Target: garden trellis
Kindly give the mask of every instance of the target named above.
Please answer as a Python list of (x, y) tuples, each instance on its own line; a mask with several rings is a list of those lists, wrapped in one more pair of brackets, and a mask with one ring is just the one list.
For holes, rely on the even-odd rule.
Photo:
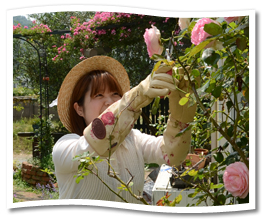
[[(44, 133), (43, 128), (43, 118), (45, 123), (47, 123), (47, 119), (49, 118), (49, 86), (48, 84), (49, 80), (49, 76), (47, 64), (47, 58), (45, 46), (44, 42), (39, 42), (36, 40), (34, 40), (33, 36), (28, 35), (14, 34), (13, 37), (14, 38), (21, 40), (31, 45), (35, 50), (38, 56), (39, 68), (39, 84), (40, 88), (39, 95), (39, 100), (40, 112), (39, 116), (40, 120), (39, 138), (39, 146), (41, 147), (40, 152), (41, 150), (41, 158), (48, 154), (49, 152), (45, 147), (45, 145), (43, 145), (43, 137)], [(59, 34), (68, 33), (71, 31), (65, 30), (61, 30), (63, 31), (57, 31), (51, 32), (48, 34)], [(44, 80), (44, 88), (43, 85), (42, 80), (43, 82)], [(44, 110), (44, 116), (43, 113), (43, 108)]]

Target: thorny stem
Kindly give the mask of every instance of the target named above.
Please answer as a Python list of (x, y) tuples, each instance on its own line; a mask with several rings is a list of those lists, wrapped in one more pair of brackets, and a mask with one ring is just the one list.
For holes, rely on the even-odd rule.
[[(113, 133), (119, 119), (119, 118), (125, 109), (127, 109), (136, 98), (136, 97), (140, 96), (139, 95), (137, 91), (137, 95), (133, 98), (131, 102), (124, 107), (117, 116), (115, 120), (115, 122), (109, 137), (109, 142), (110, 146), (109, 151), (109, 156), (107, 160), (108, 164), (108, 175), (113, 178), (117, 180), (123, 185), (125, 186), (127, 190), (132, 196), (138, 200), (139, 200), (143, 203), (147, 205), (149, 205), (142, 196), (138, 196), (133, 193), (129, 187), (129, 185), (133, 179), (133, 177), (129, 170), (126, 167), (126, 169), (130, 175), (131, 176), (128, 182), (126, 183), (117, 176), (114, 169), (112, 167), (110, 163), (111, 149), (112, 143), (111, 145), (112, 139), (112, 133)], [(112, 193), (113, 192), (126, 202), (128, 202), (125, 200), (118, 194), (114, 191), (112, 189)], [(110, 172), (110, 168), (112, 169), (113, 173), (112, 175)], [(108, 188), (110, 189), (109, 186)]]
[(117, 176), (113, 168), (111, 169), (114, 171), (113, 175), (109, 174), (109, 176), (119, 181), (121, 184), (125, 186), (127, 190), (130, 194), (132, 196), (146, 205), (149, 205), (142, 196), (138, 196), (133, 193), (130, 188), (129, 185), (132, 181), (134, 177), (132, 175), (126, 167), (126, 169), (130, 175), (131, 176), (129, 180), (126, 183)]
[(238, 73), (237, 67), (234, 56), (233, 55), (231, 52), (230, 48), (229, 50), (230, 54), (234, 63), (236, 75), (235, 73), (234, 84), (234, 86), (232, 88), (234, 96), (234, 98), (236, 106), (236, 110), (237, 114), (235, 115), (237, 115), (235, 120), (234, 135), (234, 140), (236, 140), (236, 129), (238, 122), (240, 114), (239, 110), (239, 106), (238, 103), (236, 89), (235, 91), (237, 80), (236, 81), (237, 77), (237, 73)]
[(200, 100), (199, 96), (196, 90), (195, 85), (191, 80), (189, 73), (180, 60), (179, 57), (177, 50), (174, 47), (177, 57), (177, 59), (179, 63), (184, 70), (187, 75), (188, 79), (193, 91), (196, 98), (196, 101), (202, 109), (205, 115), (206, 116), (208, 117), (218, 131), (233, 147), (239, 154), (243, 161), (249, 169), (249, 163), (245, 156), (244, 152), (238, 147), (235, 141), (235, 139), (233, 140), (225, 133), (215, 120), (211, 117), (209, 113), (204, 106)]
[(210, 120), (213, 124), (217, 130), (217, 131), (221, 133), (226, 140), (230, 143), (239, 154), (246, 165), (249, 169), (249, 163), (245, 156), (244, 152), (239, 148), (235, 142), (235, 140), (231, 140), (231, 139), (223, 130), (217, 123), (210, 115), (208, 111), (205, 108), (201, 102), (198, 95), (193, 82), (192, 84), (189, 77), (189, 80), (192, 85), (192, 89), (196, 98), (197, 103), (198, 103), (204, 112), (205, 114)]
[[(231, 120), (233, 120), (228, 114), (223, 111), (216, 111), (217, 113), (221, 113), (225, 115), (225, 116)], [(245, 129), (239, 125), (236, 126), (241, 129), (243, 131), (247, 133), (247, 131), (245, 131)]]
[(110, 145), (109, 150), (108, 165), (109, 165), (108, 168), (108, 174), (110, 174), (110, 162), (111, 150), (112, 142), (111, 144), (112, 140), (112, 135), (116, 126), (120, 116), (126, 108), (128, 108), (131, 104), (136, 98), (137, 97), (139, 96), (138, 91), (137, 94), (128, 105), (125, 106), (117, 116), (115, 120), (115, 122), (109, 137), (109, 147)]
[(213, 196), (207, 188), (203, 188), (202, 186), (195, 184), (192, 183), (186, 180), (181, 178), (181, 176), (180, 176), (174, 172), (173, 171), (172, 169), (172, 174), (180, 178), (181, 180), (182, 181), (189, 185), (193, 186), (194, 189), (197, 188), (207, 193), (212, 200), (213, 200), (219, 204), (219, 202), (217, 198)]
[(102, 180), (100, 176), (99, 176), (97, 172), (96, 174), (93, 170), (87, 169), (98, 178), (110, 191), (116, 195), (122, 200), (127, 203), (128, 203), (122, 196), (117, 193), (112, 189), (108, 186), (109, 185), (105, 183), (104, 180)]

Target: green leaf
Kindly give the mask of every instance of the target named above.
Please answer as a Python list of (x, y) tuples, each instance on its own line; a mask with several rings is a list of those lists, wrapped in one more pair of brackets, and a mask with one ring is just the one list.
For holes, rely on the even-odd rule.
[(217, 164), (218, 163), (214, 162), (210, 164), (210, 168), (208, 168), (212, 171), (213, 171), (217, 168)]
[(232, 101), (228, 101), (227, 103), (226, 101), (226, 105), (229, 113), (230, 109), (233, 105)]
[(249, 142), (248, 138), (246, 137), (241, 137), (240, 139), (243, 146), (246, 146)]
[(239, 204), (244, 204), (249, 203), (249, 193), (244, 199), (240, 199), (239, 196), (237, 199)]
[(196, 169), (191, 169), (193, 170), (189, 171), (188, 175), (192, 176), (196, 176), (198, 172), (199, 171), (194, 170)]
[(216, 81), (213, 79), (211, 79), (209, 87), (207, 88), (205, 92), (208, 93), (212, 93), (212, 92), (216, 87)]
[(183, 106), (188, 102), (189, 98), (185, 97), (184, 97), (180, 99), (179, 103), (182, 107)]
[(162, 60), (159, 61), (155, 64), (151, 74), (152, 77), (154, 73), (160, 66), (162, 61)]
[(206, 91), (210, 84), (210, 79), (206, 81), (202, 87), (197, 90), (197, 93), (200, 95), (204, 92)]
[(196, 21), (192, 21), (189, 26), (188, 29), (189, 32), (192, 32), (193, 29), (196, 24)]
[(174, 201), (170, 203), (170, 206), (175, 206), (175, 204), (179, 204), (180, 203), (182, 199), (182, 195), (180, 194), (173, 200)]
[(208, 48), (204, 50), (202, 56), (202, 60), (209, 65), (216, 65), (220, 58), (220, 55), (217, 53), (211, 48)]
[(165, 57), (161, 55), (155, 54), (153, 54), (151, 58), (151, 59), (156, 61), (165, 60)]
[(244, 35), (247, 37), (249, 37), (249, 27), (246, 27), (244, 30)]
[(223, 184), (215, 184), (215, 186), (212, 182), (210, 185), (210, 189), (218, 189), (224, 186)]
[(215, 153), (217, 154), (213, 154), (213, 156), (218, 163), (221, 163), (224, 159), (224, 157), (222, 153), (220, 152)]
[(247, 46), (247, 42), (245, 38), (237, 38), (236, 42), (237, 46), (241, 51), (245, 50)]
[(227, 166), (235, 162), (236, 162), (238, 155), (238, 153), (236, 152), (231, 153), (227, 158), (226, 156), (225, 163)]
[(76, 183), (79, 184), (79, 183), (83, 178), (84, 180), (84, 176), (81, 175), (76, 178)]
[(222, 86), (219, 86), (215, 87), (216, 88), (212, 91), (212, 95), (216, 98), (220, 97), (222, 90)]
[(193, 48), (188, 55), (190, 56), (188, 57), (190, 57), (196, 54), (201, 51), (201, 50), (205, 48), (205, 46), (209, 44), (213, 39), (209, 39), (207, 40), (202, 42), (198, 45)]
[(204, 27), (204, 31), (213, 36), (216, 35), (223, 33), (221, 32), (223, 31), (221, 26), (217, 24), (213, 23), (208, 23), (210, 24), (205, 24)]
[(151, 111), (152, 115), (156, 115), (159, 108), (160, 101), (160, 97), (156, 97), (154, 103), (153, 101), (152, 110)]
[(191, 73), (191, 75), (193, 75), (195, 77), (199, 77), (200, 75), (200, 73), (198, 69), (193, 69)]
[(228, 141), (227, 143), (226, 141), (225, 144), (221, 147), (224, 149), (226, 149), (229, 145)]
[(234, 128), (232, 124), (228, 129), (227, 132), (228, 136), (232, 137), (233, 135)]
[(194, 193), (189, 194), (188, 196), (189, 198), (193, 198), (197, 196), (196, 195), (200, 192), (200, 189), (196, 188), (194, 192)]
[(230, 38), (230, 39), (224, 41), (223, 46), (225, 47), (231, 44), (235, 43), (237, 38), (235, 36), (234, 38)]
[(222, 194), (220, 195), (218, 195), (217, 199), (221, 205), (224, 205), (226, 200), (226, 197)]

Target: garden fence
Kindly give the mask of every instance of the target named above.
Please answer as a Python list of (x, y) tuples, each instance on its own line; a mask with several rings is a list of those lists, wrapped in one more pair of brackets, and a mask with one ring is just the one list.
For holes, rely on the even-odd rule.
[(147, 134), (156, 135), (157, 130), (155, 124), (156, 124), (160, 121), (159, 117), (164, 115), (164, 119), (160, 122), (167, 122), (169, 111), (169, 105), (168, 98), (166, 98), (160, 100), (160, 107), (156, 114), (154, 116), (152, 113), (152, 106), (154, 101), (150, 104), (142, 109), (142, 113), (135, 124), (135, 129), (139, 129), (142, 132)]

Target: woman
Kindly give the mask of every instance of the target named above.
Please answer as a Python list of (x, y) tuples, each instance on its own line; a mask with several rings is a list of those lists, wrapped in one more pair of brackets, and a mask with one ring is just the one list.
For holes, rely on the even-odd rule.
[[(171, 67), (161, 67), (152, 76), (150, 75), (138, 85), (130, 90), (129, 79), (125, 69), (119, 62), (112, 58), (104, 56), (96, 56), (82, 61), (69, 72), (62, 85), (58, 97), (58, 114), (65, 127), (72, 133), (64, 136), (56, 143), (53, 149), (53, 158), (59, 190), (60, 199), (93, 199), (113, 201), (122, 201), (114, 194), (92, 173), (87, 176), (77, 184), (75, 178), (78, 168), (78, 161), (71, 161), (75, 156), (88, 151), (96, 156), (106, 158), (111, 154), (111, 165), (123, 181), (128, 181), (131, 177), (127, 170), (134, 176), (132, 190), (137, 195), (142, 195), (144, 183), (144, 163), (152, 163), (174, 165), (178, 166), (185, 158), (189, 150), (191, 133), (187, 131), (179, 137), (174, 137), (178, 132), (188, 126), (188, 122), (192, 121), (195, 113), (195, 107), (179, 106), (178, 101), (183, 95), (176, 89), (171, 76), (165, 72), (170, 71)], [(141, 109), (149, 104), (156, 96), (164, 96), (168, 95), (171, 114), (167, 123), (167, 128), (162, 136), (157, 137), (141, 133), (139, 130), (133, 129), (134, 123), (141, 114)], [(115, 192), (120, 185), (115, 179), (108, 176), (108, 163), (104, 161), (97, 164), (99, 175)], [(133, 197), (126, 191), (122, 191), (122, 197), (131, 203), (142, 203)], [(175, 84), (183, 90), (187, 90), (187, 82), (183, 79)]]

